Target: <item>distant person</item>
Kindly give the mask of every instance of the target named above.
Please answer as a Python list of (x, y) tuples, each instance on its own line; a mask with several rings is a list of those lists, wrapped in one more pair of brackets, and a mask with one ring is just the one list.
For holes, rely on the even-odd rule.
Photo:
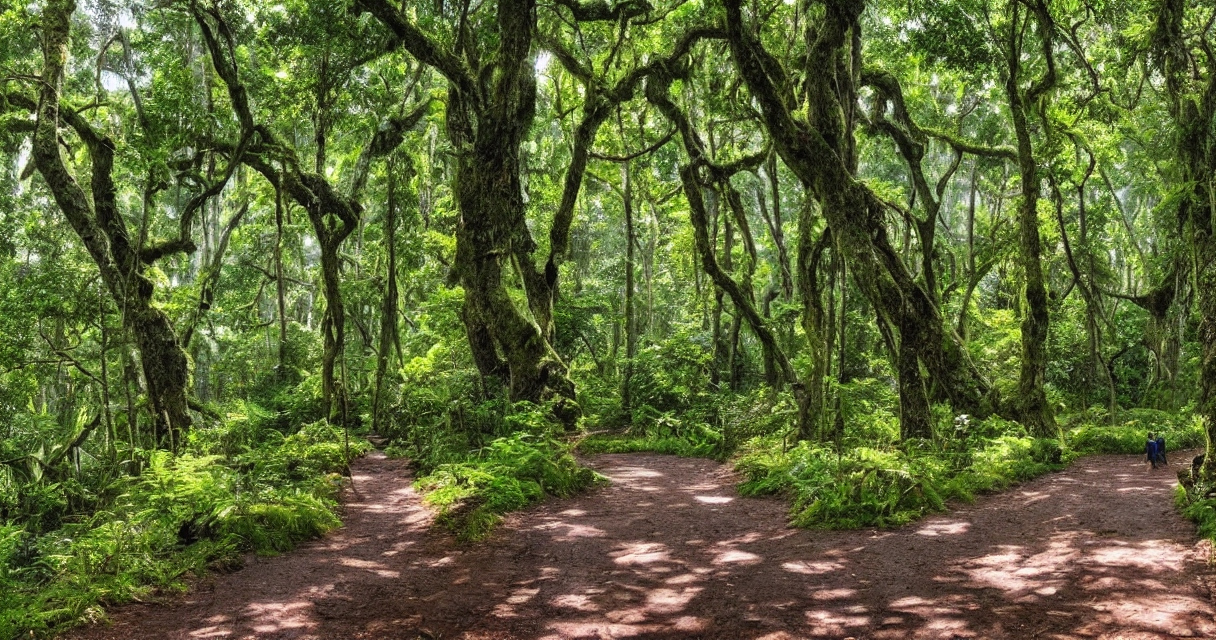
[(1152, 469), (1156, 469), (1158, 458), (1158, 445), (1153, 433), (1149, 433), (1147, 439), (1145, 447), (1146, 458), (1150, 464)]
[(1164, 437), (1159, 434), (1155, 441), (1157, 450), (1156, 452), (1158, 461), (1164, 466), (1168, 466), (1168, 462), (1166, 458), (1166, 445)]

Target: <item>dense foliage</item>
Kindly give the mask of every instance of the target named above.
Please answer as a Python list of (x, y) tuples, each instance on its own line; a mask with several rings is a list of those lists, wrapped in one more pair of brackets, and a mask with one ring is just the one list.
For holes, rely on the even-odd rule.
[[(746, 493), (787, 495), (800, 527), (889, 526), (1056, 468), (1082, 453), (1140, 453), (1147, 431), (1163, 432), (1172, 449), (1210, 445), (1216, 432), (1216, 152), (1216, 64), (1209, 46), (1214, 8), (1192, 0), (910, 0), (626, 0), (248, 1), (41, 0), (0, 3), (0, 636), (46, 634), (249, 551), (276, 552), (333, 527), (342, 475), (373, 433), (410, 461), (441, 522), (468, 541), (485, 536), (503, 513), (596, 483), (570, 452), (651, 451), (736, 460)], [(1179, 504), (1212, 535), (1216, 456), (1184, 475)]]

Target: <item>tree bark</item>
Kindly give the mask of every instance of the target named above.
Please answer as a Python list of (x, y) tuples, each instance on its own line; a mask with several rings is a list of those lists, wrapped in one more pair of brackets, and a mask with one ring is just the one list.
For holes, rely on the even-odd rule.
[(277, 318), (279, 327), (278, 346), (278, 362), (276, 371), (278, 379), (283, 382), (287, 379), (288, 339), (288, 323), (286, 315), (286, 284), (282, 254), (284, 238), (284, 208), (281, 189), (275, 185), (275, 246), (273, 255), (276, 283)]
[[(398, 206), (396, 162), (390, 160), (387, 169), (388, 175), (387, 198), (383, 224), (384, 228), (387, 257), (384, 289), (381, 302), (380, 327), (377, 354), (377, 362), (374, 381), (373, 417), (372, 432), (378, 434), (382, 434), (384, 388), (393, 345), (399, 342), (398, 333), (398, 296), (396, 242), (396, 234), (398, 223), (397, 210)], [(403, 182), (407, 184), (413, 173), (413, 166), (408, 159), (404, 163)]]
[[(151, 407), (156, 440), (159, 446), (175, 447), (192, 422), (188, 409), (190, 362), (167, 316), (152, 303), (154, 286), (143, 274), (143, 263), (137, 248), (132, 245), (126, 225), (118, 208), (117, 195), (112, 176), (115, 145), (110, 139), (96, 132), (81, 116), (70, 109), (60, 109), (60, 93), (68, 52), (70, 18), (76, 7), (74, 0), (49, 0), (42, 13), (44, 65), (33, 145), (34, 163), (66, 218), (97, 266), (103, 282), (123, 314), (124, 328), (133, 335), (138, 350)], [(62, 121), (72, 127), (88, 147), (92, 163), (91, 201), (70, 172), (59, 151), (59, 126)]]
[(1053, 28), (1045, 7), (1037, 6), (1038, 29), (1048, 67), (1043, 77), (1026, 90), (1021, 87), (1022, 31), (1019, 27), (1019, 3), (1011, 3), (1011, 17), (1007, 52), (1008, 76), (1006, 80), (1006, 90), (1017, 143), (1018, 166), (1021, 180), (1021, 196), (1017, 212), (1019, 261), (1024, 277), (1022, 320), (1022, 354), (1018, 387), (1017, 414), (1023, 424), (1032, 434), (1042, 437), (1056, 436), (1058, 431), (1053, 413), (1044, 389), (1047, 363), (1046, 346), (1049, 324), (1047, 295), (1041, 260), (1042, 246), (1038, 222), (1038, 205), (1040, 194), (1040, 175), (1031, 140), (1026, 108), (1053, 88), (1055, 80), (1051, 33)]
[[(942, 314), (926, 291), (914, 280), (887, 236), (886, 205), (853, 175), (855, 160), (851, 113), (854, 103), (860, 52), (859, 23), (861, 4), (827, 3), (824, 19), (815, 26), (813, 45), (806, 58), (805, 95), (799, 99), (809, 106), (809, 120), (795, 119), (792, 100), (772, 74), (780, 73), (779, 64), (744, 25), (740, 0), (723, 0), (727, 15), (727, 37), (734, 62), (758, 104), (765, 127), (783, 161), (817, 199), (862, 292), (876, 310), (898, 329), (900, 342), (916, 347), (920, 361), (955, 409), (984, 415), (990, 411), (990, 385), (971, 361), (956, 334), (943, 324)], [(903, 430), (908, 433), (929, 433), (929, 417), (921, 408), (929, 406), (927, 399), (909, 399), (903, 418), (912, 422)], [(912, 379), (901, 382), (901, 389), (913, 394), (924, 387), (918, 367), (905, 366), (900, 369)]]
[[(1188, 11), (1186, 0), (1161, 0), (1153, 41), (1157, 62), (1163, 73), (1170, 104), (1170, 113), (1175, 125), (1175, 142), (1182, 171), (1180, 183), (1188, 186), (1186, 197), (1179, 201), (1178, 216), (1190, 268), (1200, 348), (1199, 390), (1195, 412), (1205, 423), (1206, 456), (1200, 470), (1201, 477), (1210, 483), (1216, 480), (1216, 456), (1212, 453), (1216, 442), (1216, 219), (1216, 186), (1212, 178), (1216, 165), (1211, 152), (1213, 126), (1216, 122), (1216, 67), (1208, 56), (1192, 55), (1193, 45), (1187, 42), (1183, 24)], [(1203, 67), (1192, 68), (1200, 59), (1205, 61)]]
[[(647, 100), (658, 108), (678, 129), (686, 152), (691, 162), (679, 170), (684, 193), (689, 205), (689, 214), (694, 233), (694, 243), (702, 268), (719, 290), (729, 296), (737, 314), (742, 316), (767, 353), (771, 353), (784, 379), (789, 382), (801, 413), (800, 422), (806, 419), (807, 394), (803, 382), (796, 374), (792, 364), (777, 342), (769, 326), (755, 308), (754, 299), (719, 265), (709, 233), (710, 223), (703, 195), (707, 183), (724, 183), (735, 173), (758, 165), (768, 153), (767, 149), (759, 155), (746, 157), (728, 166), (714, 165), (708, 158), (700, 138), (694, 130), (688, 118), (670, 99), (670, 87), (674, 79), (668, 71), (651, 75), (646, 87)], [(711, 179), (705, 181), (698, 175), (702, 172), (708, 173)]]
[[(566, 367), (549, 342), (547, 302), (534, 299), (544, 279), (531, 260), (536, 246), (527, 227), (522, 190), (520, 146), (534, 121), (537, 89), (530, 56), (536, 30), (535, 0), (501, 0), (493, 23), (498, 46), (485, 69), (470, 70), (460, 58), (436, 44), (393, 6), (384, 0), (360, 0), (359, 7), (372, 13), (396, 35), (400, 44), (421, 62), (438, 70), (449, 82), (446, 122), (449, 137), (457, 151), (453, 191), (461, 215), (456, 234), (457, 241), (455, 270), (465, 291), (464, 321), (476, 363), (483, 375), (493, 375), (506, 365), (510, 398), (538, 402), (549, 397), (558, 397), (557, 416), (569, 425), (580, 414)], [(507, 288), (506, 274), (514, 268), (524, 279), (528, 310), (517, 309)]]
[(627, 425), (632, 423), (632, 378), (637, 349), (637, 329), (635, 303), (635, 254), (636, 236), (633, 205), (633, 192), (630, 162), (626, 161), (621, 164), (622, 191), (626, 238), (624, 312), (624, 320), (626, 356), (621, 383), (622, 413)]

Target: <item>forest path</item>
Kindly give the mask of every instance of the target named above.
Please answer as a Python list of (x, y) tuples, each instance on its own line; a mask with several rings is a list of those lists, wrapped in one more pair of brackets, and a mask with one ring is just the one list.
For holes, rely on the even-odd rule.
[(809, 531), (786, 528), (783, 500), (739, 498), (729, 468), (711, 461), (652, 455), (603, 455), (590, 460), (613, 484), (577, 497), (552, 501), (512, 517), (485, 543), (460, 547), (446, 534), (429, 530), (431, 517), (413, 491), (405, 464), (376, 453), (353, 464), (354, 492), (348, 493), (345, 528), (282, 557), (251, 560), (242, 571), (205, 578), (188, 594), (168, 605), (131, 605), (116, 610), (112, 623), (76, 631), (74, 638), (222, 639), (237, 638), (769, 638), (1117, 638), (1216, 637), (1216, 621), (1204, 546), (1195, 544), (1193, 528), (1171, 508), (1175, 472), (1190, 456), (1173, 454), (1173, 469), (1152, 472), (1135, 456), (1099, 456), (1082, 459), (1066, 470), (894, 531)]

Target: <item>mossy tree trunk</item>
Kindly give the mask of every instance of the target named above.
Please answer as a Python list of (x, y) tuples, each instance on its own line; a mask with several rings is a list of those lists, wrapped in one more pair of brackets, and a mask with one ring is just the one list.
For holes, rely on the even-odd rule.
[[(1006, 91), (1016, 138), (1017, 162), (1021, 183), (1021, 194), (1017, 210), (1018, 256), (1023, 276), (1021, 337), (1022, 347), (1016, 414), (1030, 432), (1041, 437), (1056, 436), (1058, 430), (1045, 390), (1047, 356), (1046, 349), (1049, 321), (1047, 294), (1041, 259), (1042, 248), (1038, 220), (1041, 178), (1030, 134), (1027, 110), (1036, 105), (1053, 89), (1056, 83), (1052, 37), (1054, 26), (1046, 6), (1040, 0), (1024, 17), (1020, 13), (1021, 3), (1012, 2), (1006, 53), (1007, 72)], [(1031, 22), (1035, 24), (1047, 67), (1045, 73), (1028, 88), (1022, 88), (1022, 72), (1023, 40)]]
[[(358, 0), (357, 7), (372, 14), (394, 34), (402, 47), (421, 62), (432, 67), (448, 80), (447, 134), (457, 152), (453, 190), (461, 218), (457, 229), (456, 272), (465, 291), (464, 323), (476, 363), (484, 378), (492, 382), (504, 371), (511, 399), (536, 401), (558, 397), (558, 417), (569, 422), (580, 413), (566, 366), (552, 346), (552, 308), (558, 292), (558, 268), (567, 253), (574, 209), (595, 134), (616, 105), (626, 102), (650, 72), (687, 53), (700, 31), (680, 40), (670, 57), (658, 57), (628, 73), (615, 84), (607, 84), (556, 40), (545, 40), (545, 46), (585, 88), (584, 105), (564, 183), (562, 198), (550, 229), (550, 251), (543, 268), (537, 268), (532, 255), (538, 248), (528, 229), (522, 191), (520, 149), (535, 117), (537, 91), (531, 51), (538, 37), (535, 0), (499, 0), (492, 23), (485, 25), (492, 35), (483, 42), (462, 31), (459, 46), (449, 51), (413, 24), (402, 11), (385, 0)], [(624, 23), (647, 12), (643, 4), (623, 3), (614, 7), (592, 3), (562, 2), (575, 23), (605, 21)], [(514, 269), (523, 281), (526, 305), (519, 309), (512, 300), (507, 277)]]
[[(781, 159), (816, 198), (863, 295), (886, 321), (899, 331), (897, 349), (906, 348), (909, 352), (900, 372), (902, 430), (907, 437), (928, 437), (931, 426), (922, 367), (957, 410), (986, 414), (990, 386), (971, 361), (956, 334), (944, 327), (940, 310), (922, 286), (916, 282), (889, 239), (886, 222), (887, 205), (855, 177), (856, 161), (852, 122), (860, 64), (860, 3), (827, 2), (822, 20), (813, 25), (813, 45), (805, 58), (803, 94), (795, 98), (782, 88), (786, 73), (744, 22), (741, 0), (723, 0), (731, 56), (758, 105), (766, 128)], [(808, 106), (808, 117), (795, 116), (800, 104)], [(913, 351), (921, 366), (911, 366)]]
[[(322, 174), (305, 171), (295, 150), (265, 125), (255, 123), (246, 88), (239, 76), (226, 24), (218, 10), (192, 5), (191, 10), (207, 45), (213, 67), (226, 86), (233, 109), (241, 125), (242, 139), (231, 149), (231, 161), (245, 163), (264, 176), (274, 187), (287, 195), (305, 210), (319, 245), (325, 306), (321, 326), (323, 341), (322, 366), (322, 396), (327, 416), (331, 421), (344, 420), (348, 390), (339, 388), (336, 372), (344, 348), (346, 313), (342, 294), (340, 249), (343, 243), (358, 227), (363, 208), (359, 202), (368, 180), (372, 160), (386, 156), (402, 144), (406, 132), (421, 121), (430, 102), (423, 102), (408, 114), (387, 117), (360, 152), (347, 194), (343, 193)], [(318, 148), (317, 165), (324, 162), (323, 148)], [(216, 147), (227, 146), (217, 141)]]
[[(384, 419), (383, 398), (389, 363), (394, 345), (400, 345), (398, 326), (398, 303), (399, 295), (397, 277), (396, 235), (398, 224), (398, 197), (397, 188), (398, 180), (396, 163), (390, 159), (387, 180), (387, 196), (383, 222), (387, 257), (383, 292), (381, 300), (381, 313), (374, 383), (372, 433), (381, 434)], [(407, 159), (404, 163), (402, 182), (407, 185), (414, 172), (411, 162)]]
[[(182, 238), (147, 249), (134, 246), (119, 207), (112, 172), (116, 147), (113, 141), (93, 128), (80, 114), (69, 108), (61, 108), (61, 90), (67, 58), (71, 16), (76, 8), (74, 0), (52, 0), (44, 6), (42, 17), (44, 66), (38, 102), (24, 105), (37, 112), (37, 123), (33, 139), (33, 161), (56, 202), (98, 268), (103, 282), (122, 314), (123, 326), (132, 335), (139, 355), (153, 420), (155, 439), (160, 446), (174, 447), (191, 425), (188, 394), (191, 363), (167, 315), (153, 304), (154, 284), (143, 274), (146, 265), (165, 255), (195, 250), (187, 235), (193, 215), (205, 202), (206, 196), (192, 199), (182, 214)], [(78, 183), (60, 154), (60, 125), (68, 125), (85, 144), (91, 159), (91, 198)], [(13, 94), (9, 101), (24, 100)]]
[(824, 289), (820, 275), (824, 251), (831, 246), (832, 233), (830, 229), (824, 229), (817, 238), (813, 233), (816, 212), (812, 201), (808, 199), (804, 202), (799, 221), (800, 230), (797, 249), (797, 280), (802, 307), (801, 322), (806, 336), (811, 363), (807, 374), (805, 398), (799, 408), (798, 434), (800, 440), (820, 440), (824, 434), (826, 402), (826, 382), (831, 357), (830, 314), (823, 303)]
[[(800, 424), (809, 418), (805, 410), (807, 406), (806, 386), (796, 374), (792, 364), (778, 343), (769, 325), (756, 309), (753, 291), (741, 285), (719, 264), (710, 232), (710, 221), (704, 197), (706, 187), (714, 184), (728, 185), (731, 176), (741, 171), (756, 169), (769, 153), (767, 149), (755, 155), (742, 158), (728, 165), (717, 165), (711, 161), (703, 143), (687, 116), (671, 99), (670, 90), (675, 78), (670, 69), (664, 68), (656, 71), (647, 81), (646, 92), (647, 100), (675, 125), (679, 133), (690, 162), (681, 168), (680, 175), (684, 193), (689, 205), (689, 214), (694, 234), (694, 245), (703, 270), (719, 291), (729, 297), (737, 314), (746, 322), (762, 346), (766, 357), (774, 360), (783, 379), (789, 382), (801, 410)], [(744, 282), (750, 285), (750, 278)]]
[(1206, 41), (1189, 34), (1184, 30), (1184, 20), (1188, 13), (1188, 2), (1184, 0), (1161, 0), (1153, 41), (1155, 61), (1163, 73), (1170, 102), (1170, 113), (1175, 125), (1175, 143), (1178, 153), (1181, 185), (1186, 185), (1186, 195), (1178, 203), (1178, 219), (1191, 276), (1200, 349), (1199, 390), (1195, 411), (1205, 424), (1206, 457), (1199, 473), (1208, 483), (1216, 481), (1216, 456), (1212, 453), (1216, 442), (1216, 186), (1212, 177), (1216, 172), (1216, 138), (1212, 135), (1216, 122), (1216, 63), (1198, 50), (1207, 48)]
[[(550, 344), (546, 307), (531, 300), (534, 286), (542, 280), (530, 257), (537, 247), (526, 225), (526, 208), (522, 191), (520, 146), (533, 123), (537, 93), (531, 51), (536, 29), (535, 0), (502, 0), (497, 6), (493, 26), (496, 48), (483, 69), (472, 69), (463, 55), (481, 45), (472, 41), (458, 54), (444, 49), (410, 22), (399, 9), (382, 0), (362, 0), (360, 7), (370, 12), (396, 35), (402, 47), (444, 76), (449, 82), (446, 121), (448, 136), (456, 150), (453, 190), (461, 218), (457, 230), (455, 270), (464, 289), (465, 305), (462, 314), (474, 359), (486, 382), (498, 381), (505, 370), (510, 398), (537, 402), (555, 395), (562, 398), (562, 417), (571, 419), (579, 413), (565, 365)], [(522, 276), (529, 301), (523, 310), (512, 301), (508, 281), (514, 269)]]
[[(632, 178), (630, 162), (626, 160), (620, 167), (622, 182), (622, 198), (625, 228), (626, 253), (625, 257), (624, 326), (626, 353), (621, 380), (621, 401), (622, 415), (627, 425), (632, 423), (632, 380), (638, 342), (635, 297), (635, 246), (637, 242), (634, 215)], [(621, 125), (621, 135), (625, 130)]]

